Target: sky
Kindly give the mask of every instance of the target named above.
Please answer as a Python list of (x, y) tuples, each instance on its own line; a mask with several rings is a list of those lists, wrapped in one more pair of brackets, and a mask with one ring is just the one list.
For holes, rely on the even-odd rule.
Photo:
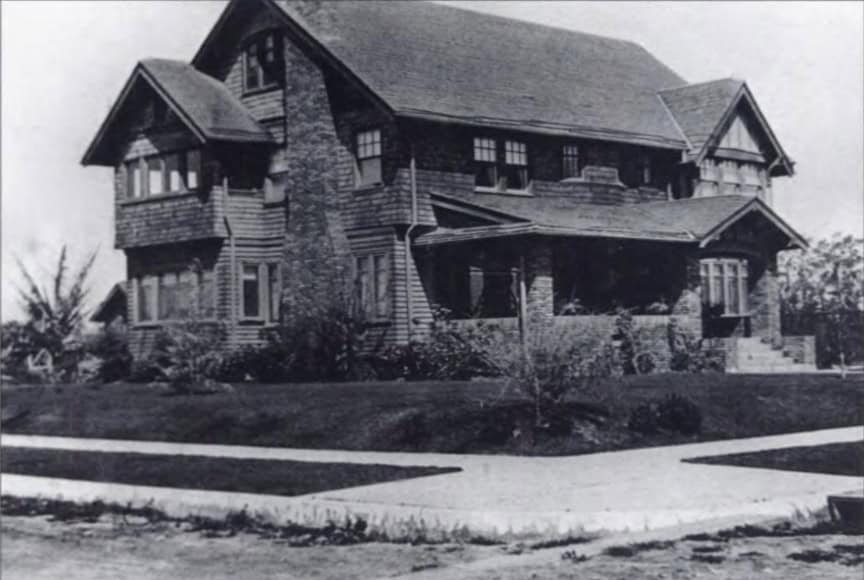
[[(113, 284), (125, 278), (125, 256), (113, 248), (113, 206), (112, 171), (108, 168), (80, 166), (80, 159), (138, 60), (151, 56), (189, 61), (226, 4), (222, 1), (68, 1), (1, 0), (2, 39), (0, 83), (2, 130), (0, 237), (2, 244), (0, 317), (5, 321), (22, 315), (16, 290), (21, 284), (17, 258), (38, 278), (52, 272), (63, 244), (68, 245), (73, 265), (81, 263), (88, 252), (99, 249), (91, 280), (90, 306), (96, 306)], [(634, 41), (646, 48), (690, 83), (732, 76), (746, 80), (785, 150), (796, 162), (796, 176), (774, 180), (774, 208), (794, 227), (807, 236), (822, 237), (837, 231), (862, 236), (864, 217), (864, 2), (553, 2), (453, 1), (454, 6)]]

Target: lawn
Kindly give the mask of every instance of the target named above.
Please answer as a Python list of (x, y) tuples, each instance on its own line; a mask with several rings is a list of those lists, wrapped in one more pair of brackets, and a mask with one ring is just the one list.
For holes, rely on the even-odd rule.
[[(575, 393), (550, 427), (536, 427), (531, 403), (500, 382), (457, 382), (252, 385), (239, 385), (229, 394), (171, 396), (147, 385), (59, 386), (5, 386), (2, 393), (3, 431), (9, 433), (356, 450), (564, 455), (688, 442), (776, 434), (864, 424), (864, 375), (853, 376), (844, 380), (832, 375), (697, 375), (667, 374), (598, 381), (588, 393)], [(668, 393), (684, 394), (699, 405), (703, 416), (701, 435), (687, 436), (674, 433), (638, 434), (626, 429), (630, 410), (641, 403), (659, 400)]]
[(0, 456), (0, 470), (5, 473), (138, 485), (293, 496), (417, 477), (456, 472), (459, 468), (409, 467), (368, 464), (318, 463), (291, 461), (238, 459), (218, 457), (186, 456), (128, 453), (111, 453), (4, 447)]
[(864, 445), (860, 442), (850, 442), (786, 448), (755, 452), (695, 458), (686, 461), (696, 463), (750, 467), (837, 475), (858, 476), (864, 477)]

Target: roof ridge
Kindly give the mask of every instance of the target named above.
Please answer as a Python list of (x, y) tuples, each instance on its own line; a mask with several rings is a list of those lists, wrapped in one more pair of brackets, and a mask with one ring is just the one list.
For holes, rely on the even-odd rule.
[(678, 86), (660, 89), (656, 92), (661, 93), (687, 88), (690, 88), (727, 81), (733, 81), (742, 84), (746, 84), (745, 80), (730, 76), (706, 81), (702, 81), (694, 83), (690, 83)]
[[(502, 20), (556, 31), (575, 34), (606, 40), (611, 40), (625, 44), (629, 44), (645, 48), (638, 43), (634, 41), (611, 36), (607, 36), (559, 26), (507, 16), (485, 12), (462, 6), (456, 6), (436, 0), (422, 0), (417, 4), (433, 5), (457, 11), (466, 12), (495, 20)], [(417, 0), (411, 0), (410, 3), (414, 3)]]

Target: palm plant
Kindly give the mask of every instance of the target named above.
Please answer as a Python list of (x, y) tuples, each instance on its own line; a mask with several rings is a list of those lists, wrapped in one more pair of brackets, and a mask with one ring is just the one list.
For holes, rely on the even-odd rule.
[(20, 260), (17, 261), (27, 289), (19, 289), (19, 294), (27, 316), (25, 327), (33, 348), (38, 352), (44, 349), (50, 353), (55, 361), (61, 362), (61, 368), (69, 365), (63, 365), (64, 355), (76, 349), (74, 344), (79, 334), (85, 318), (85, 301), (88, 293), (87, 278), (96, 258), (96, 251), (92, 252), (80, 268), (70, 276), (66, 245), (61, 251), (56, 271), (51, 275), (49, 285), (40, 285)]

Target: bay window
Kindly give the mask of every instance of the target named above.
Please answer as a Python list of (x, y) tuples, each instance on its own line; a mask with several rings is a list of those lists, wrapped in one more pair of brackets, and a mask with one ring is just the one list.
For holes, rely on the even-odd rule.
[(194, 271), (190, 268), (178, 271), (169, 271), (158, 274), (141, 276), (135, 279), (136, 295), (135, 315), (137, 323), (167, 322), (188, 319), (196, 316), (206, 320), (215, 318), (216, 309), (215, 279), (213, 270)]
[(748, 292), (748, 261), (741, 259), (718, 258), (716, 259), (705, 259), (700, 262), (700, 271), (703, 305), (708, 308), (717, 309), (722, 316), (749, 316), (747, 296)]
[(127, 199), (140, 199), (150, 196), (156, 196), (171, 193), (181, 193), (198, 190), (201, 161), (201, 152), (195, 149), (151, 156), (130, 161), (125, 164), (126, 170), (126, 185)]

